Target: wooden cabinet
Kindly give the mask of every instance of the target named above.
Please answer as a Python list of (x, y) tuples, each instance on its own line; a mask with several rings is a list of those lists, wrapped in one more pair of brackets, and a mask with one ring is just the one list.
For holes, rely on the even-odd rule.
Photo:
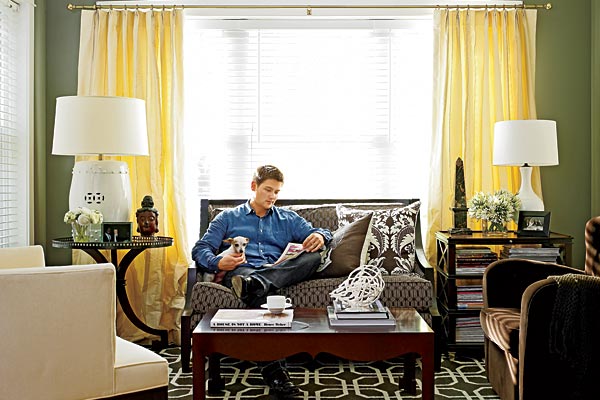
[(560, 264), (571, 265), (572, 236), (551, 232), (549, 237), (521, 237), (510, 231), (506, 236), (485, 236), (480, 232), (475, 232), (471, 235), (452, 235), (445, 231), (436, 232), (437, 263), (436, 270), (436, 287), (438, 307), (443, 320), (444, 335), (446, 339), (447, 350), (454, 351), (462, 349), (483, 350), (483, 335), (479, 322), (479, 316), (481, 305), (481, 285), (484, 268), (496, 259), (505, 258), (509, 248), (534, 247), (545, 249), (536, 251), (554, 253)]

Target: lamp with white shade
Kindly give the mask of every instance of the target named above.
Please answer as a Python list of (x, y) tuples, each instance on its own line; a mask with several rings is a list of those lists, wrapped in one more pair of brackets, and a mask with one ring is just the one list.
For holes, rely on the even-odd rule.
[(504, 166), (520, 166), (521, 184), (518, 195), (522, 203), (521, 210), (534, 211), (544, 211), (543, 201), (533, 190), (531, 183), (532, 167), (558, 165), (558, 155), (556, 122), (548, 120), (511, 120), (496, 122), (494, 130), (493, 165)]
[(99, 210), (103, 215), (105, 221), (122, 222), (129, 221), (132, 213), (131, 208), (132, 199), (129, 173), (127, 163), (121, 161), (103, 160), (103, 155), (148, 155), (148, 144), (145, 103), (142, 99), (122, 97), (82, 96), (57, 97), (52, 155), (99, 155), (99, 160), (75, 162), (69, 197), (69, 208), (85, 207)]

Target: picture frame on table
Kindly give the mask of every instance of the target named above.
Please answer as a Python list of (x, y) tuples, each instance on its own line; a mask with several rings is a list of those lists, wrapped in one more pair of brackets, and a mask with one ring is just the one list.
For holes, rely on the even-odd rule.
[(550, 220), (551, 212), (547, 211), (519, 211), (517, 236), (525, 236), (548, 237), (550, 232)]
[(101, 236), (102, 234), (102, 242), (126, 242), (132, 240), (132, 222), (103, 222), (102, 225)]

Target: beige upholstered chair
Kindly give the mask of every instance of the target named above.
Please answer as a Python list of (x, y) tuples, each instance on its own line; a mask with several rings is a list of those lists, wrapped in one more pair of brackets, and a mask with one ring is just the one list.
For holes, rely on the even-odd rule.
[(36, 245), (34, 246), (3, 248), (0, 249), (0, 269), (17, 268), (40, 267), (45, 266), (44, 252), (42, 246)]
[(0, 349), (2, 360), (0, 367), (0, 399), (55, 399), (59, 400), (111, 398), (126, 399), (168, 399), (168, 366), (165, 359), (147, 349), (117, 337), (115, 327), (115, 270), (111, 264), (98, 264), (74, 266), (44, 267), (43, 250), (38, 246), (17, 249), (0, 249)]

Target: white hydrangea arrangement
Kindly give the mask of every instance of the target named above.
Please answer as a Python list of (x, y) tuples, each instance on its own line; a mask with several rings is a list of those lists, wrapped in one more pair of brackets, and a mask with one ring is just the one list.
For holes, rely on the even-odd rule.
[(68, 211), (64, 217), (64, 222), (71, 225), (72, 229), (73, 239), (76, 242), (87, 242), (91, 240), (91, 224), (99, 224), (103, 222), (103, 216), (101, 212), (84, 207), (78, 207), (77, 209)]
[(64, 218), (64, 222), (68, 224), (77, 223), (80, 225), (86, 226), (92, 224), (99, 224), (103, 222), (103, 216), (101, 212), (96, 210), (91, 209), (84, 207), (79, 207), (74, 210), (70, 210), (65, 214)]
[(472, 218), (488, 221), (491, 225), (491, 230), (501, 230), (509, 221), (514, 220), (521, 206), (521, 201), (517, 196), (504, 189), (500, 189), (492, 194), (487, 194), (483, 192), (476, 193), (468, 202), (468, 215)]

